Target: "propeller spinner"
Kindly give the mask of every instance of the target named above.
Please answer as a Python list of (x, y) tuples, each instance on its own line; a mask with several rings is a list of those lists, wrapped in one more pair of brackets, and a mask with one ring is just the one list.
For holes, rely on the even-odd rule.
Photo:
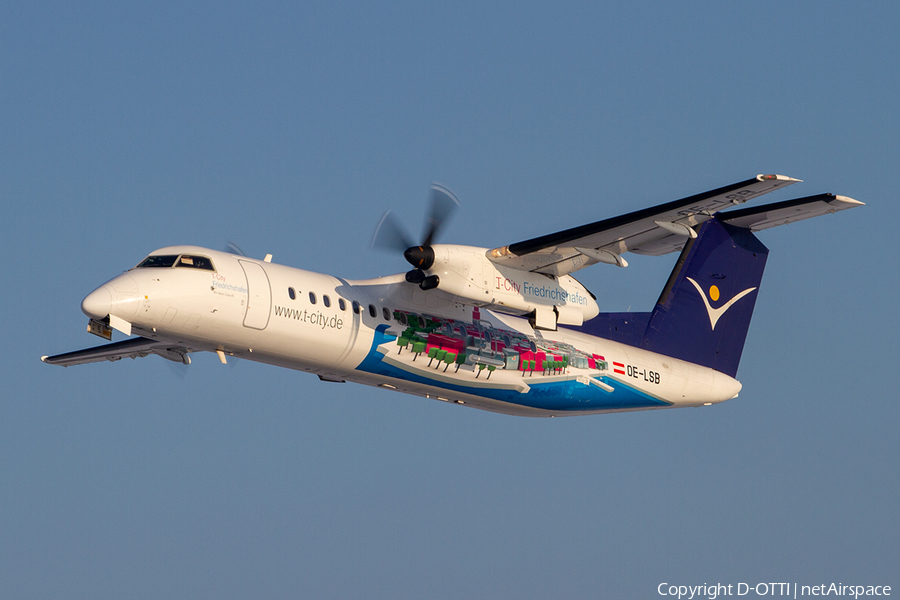
[(375, 229), (370, 247), (395, 252), (402, 252), (406, 261), (415, 268), (406, 274), (406, 281), (417, 284), (424, 290), (436, 288), (439, 282), (437, 275), (429, 276), (424, 272), (433, 265), (435, 256), (432, 245), (449, 219), (460, 204), (455, 195), (447, 188), (436, 183), (431, 186), (430, 210), (426, 219), (422, 245), (415, 245), (404, 229), (389, 210), (384, 213)]

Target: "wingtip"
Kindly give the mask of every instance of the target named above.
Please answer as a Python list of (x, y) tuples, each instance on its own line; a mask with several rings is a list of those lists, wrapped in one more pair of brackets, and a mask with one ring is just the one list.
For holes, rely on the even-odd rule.
[(854, 206), (864, 206), (865, 203), (846, 196), (839, 195), (835, 195), (835, 200)]
[(791, 184), (796, 183), (804, 181), (802, 180), (778, 174), (759, 174), (756, 178), (760, 181), (776, 181), (783, 182), (787, 184)]

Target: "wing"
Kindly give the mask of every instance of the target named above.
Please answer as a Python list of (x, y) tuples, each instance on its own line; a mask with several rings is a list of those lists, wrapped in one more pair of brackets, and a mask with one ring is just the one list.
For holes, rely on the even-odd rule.
[(696, 235), (691, 228), (710, 219), (716, 212), (800, 181), (783, 175), (759, 175), (754, 178), (707, 192), (646, 209), (494, 249), (489, 254), (489, 259), (498, 265), (559, 276), (599, 262), (627, 266), (621, 255), (626, 252), (657, 256), (680, 250), (688, 238)]
[(814, 196), (732, 211), (720, 214), (718, 218), (722, 221), (732, 225), (757, 231), (826, 214), (831, 214), (857, 206), (864, 205), (864, 203), (845, 196), (830, 194), (820, 194)]
[(187, 355), (188, 349), (171, 343), (139, 337), (97, 347), (51, 356), (44, 356), (40, 359), (45, 363), (65, 366), (69, 366), (104, 361), (102, 360), (115, 361), (125, 358), (137, 358), (155, 354), (171, 360), (185, 364), (190, 364), (190, 359)]

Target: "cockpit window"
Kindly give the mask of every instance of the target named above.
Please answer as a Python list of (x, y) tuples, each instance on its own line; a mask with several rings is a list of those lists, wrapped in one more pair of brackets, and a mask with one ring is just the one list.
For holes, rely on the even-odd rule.
[(178, 258), (178, 255), (158, 255), (154, 256), (150, 255), (139, 264), (138, 264), (136, 268), (156, 267), (168, 268), (173, 266)]
[(210, 259), (206, 257), (191, 255), (150, 255), (135, 268), (158, 267), (156, 268), (182, 267), (199, 269), (213, 271), (215, 270)]
[(208, 258), (200, 256), (188, 255), (182, 255), (179, 259), (176, 265), (178, 267), (183, 267), (200, 269), (213, 271), (214, 269), (211, 260)]

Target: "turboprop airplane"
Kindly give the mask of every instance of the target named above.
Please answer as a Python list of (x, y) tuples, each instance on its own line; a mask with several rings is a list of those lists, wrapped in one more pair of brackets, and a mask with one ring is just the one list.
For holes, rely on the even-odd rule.
[[(737, 396), (742, 386), (735, 377), (769, 251), (754, 234), (772, 227), (864, 204), (848, 197), (823, 194), (751, 208), (733, 207), (799, 181), (782, 175), (759, 175), (751, 179), (683, 199), (493, 249), (434, 243), (439, 232), (459, 203), (448, 189), (435, 185), (426, 233), (420, 244), (411, 242), (388, 212), (373, 237), (373, 247), (401, 250), (413, 269), (405, 274), (355, 281), (275, 264), (268, 254), (263, 260), (194, 246), (172, 246), (153, 251), (135, 267), (101, 285), (84, 299), (81, 308), (89, 318), (88, 331), (110, 340), (114, 329), (135, 338), (41, 359), (47, 363), (65, 366), (155, 355), (189, 365), (191, 352), (216, 352), (221, 362), (237, 357), (316, 374), (323, 381), (360, 383), (505, 414), (549, 417), (717, 404)], [(598, 262), (626, 268), (625, 253), (659, 256), (677, 251), (681, 253), (651, 313), (601, 313), (594, 295), (570, 274)]]

